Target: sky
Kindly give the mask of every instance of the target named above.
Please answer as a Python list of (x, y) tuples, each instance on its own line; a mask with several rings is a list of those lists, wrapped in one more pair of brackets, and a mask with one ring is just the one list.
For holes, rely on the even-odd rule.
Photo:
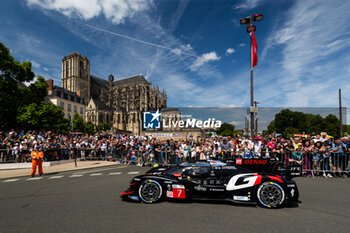
[(258, 64), (254, 69), (254, 94), (261, 107), (338, 107), (338, 88), (342, 89), (343, 106), (348, 107), (350, 102), (350, 64), (350, 24), (350, 1), (332, 0), (239, 0), (235, 1), (185, 0), (41, 0), (0, 0), (0, 41), (11, 49), (11, 53), (18, 61), (31, 61), (34, 73), (54, 79), (56, 85), (61, 85), (61, 61), (63, 57), (75, 51), (87, 57), (90, 61), (91, 73), (105, 79), (111, 74), (117, 79), (141, 74), (154, 85), (167, 92), (168, 98), (168, 106), (189, 107), (248, 107), (250, 103), (250, 38), (245, 25), (239, 25), (239, 19), (257, 13), (264, 13), (264, 20), (255, 23), (257, 29), (255, 33), (258, 46)]

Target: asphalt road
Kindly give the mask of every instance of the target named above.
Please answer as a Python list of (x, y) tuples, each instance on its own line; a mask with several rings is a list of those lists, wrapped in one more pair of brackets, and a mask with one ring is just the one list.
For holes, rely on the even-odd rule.
[(227, 232), (349, 232), (350, 226), (350, 178), (335, 178), (331, 179), (317, 178), (296, 178), (302, 203), (295, 207), (274, 210), (253, 206), (236, 205), (229, 203), (198, 202), (188, 203), (181, 203), (165, 202), (151, 205), (121, 201), (119, 193), (125, 190), (130, 180), (138, 171), (141, 175), (147, 168), (118, 166), (95, 169), (46, 175), (42, 178), (33, 180), (27, 177), (0, 180), (0, 233), (16, 232), (113, 232)]

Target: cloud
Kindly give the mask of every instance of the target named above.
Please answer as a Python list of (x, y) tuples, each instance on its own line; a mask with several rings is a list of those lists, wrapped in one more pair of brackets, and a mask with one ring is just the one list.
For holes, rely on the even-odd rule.
[(240, 43), (239, 46), (241, 47), (243, 47), (247, 44), (243, 43)]
[[(291, 106), (329, 106), (336, 105), (336, 95), (334, 91), (338, 89), (347, 77), (342, 70), (346, 68), (341, 65), (349, 61), (349, 56), (343, 53), (350, 48), (350, 42), (348, 39), (349, 26), (338, 23), (350, 20), (348, 10), (350, 7), (350, 2), (346, 1), (342, 1), (337, 4), (333, 4), (326, 0), (303, 1), (299, 0), (283, 15), (287, 16), (285, 23), (281, 26), (279, 30), (275, 30), (266, 41), (266, 48), (263, 52), (263, 56), (269, 60), (277, 55), (279, 58), (278, 65), (282, 68), (280, 73), (273, 72), (274, 76), (279, 76), (276, 83), (280, 86), (279, 90), (284, 97), (284, 105)], [(322, 101), (317, 100), (322, 95)]]
[(244, 121), (238, 121), (232, 120), (234, 121), (230, 121), (229, 124), (236, 126), (239, 126), (244, 124)]
[(242, 10), (249, 10), (254, 8), (258, 6), (261, 2), (261, 0), (243, 0), (241, 1), (240, 1), (236, 4), (234, 6), (235, 9)]
[(31, 61), (32, 67), (39, 69), (41, 66), (40, 64), (34, 61)]
[(191, 70), (196, 70), (201, 66), (211, 61), (216, 61), (221, 59), (221, 57), (217, 56), (216, 52), (208, 52), (210, 53), (205, 53), (201, 55), (201, 56), (197, 58), (191, 66)]
[(47, 10), (54, 10), (59, 12), (67, 16), (72, 17), (76, 17), (88, 20), (103, 14), (105, 18), (109, 20), (115, 24), (119, 24), (124, 23), (126, 18), (131, 18), (139, 12), (146, 11), (150, 9), (153, 5), (153, 0), (86, 0), (82, 1), (78, 0), (26, 0), (29, 7), (30, 6), (37, 6)]
[(228, 48), (226, 51), (226, 54), (231, 54), (235, 52), (236, 51), (232, 48)]

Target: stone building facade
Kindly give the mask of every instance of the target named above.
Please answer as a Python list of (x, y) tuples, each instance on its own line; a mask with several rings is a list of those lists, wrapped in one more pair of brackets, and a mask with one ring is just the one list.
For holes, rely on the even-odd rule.
[(123, 79), (115, 80), (113, 74), (109, 75), (108, 80), (103, 79), (91, 74), (90, 73), (90, 63), (86, 56), (83, 56), (76, 52), (62, 58), (62, 84), (63, 88), (75, 93), (87, 104), (85, 111), (85, 121), (93, 123), (97, 125), (105, 123), (109, 123), (115, 128), (132, 132), (134, 134), (140, 135), (142, 131), (142, 115), (143, 111), (154, 111), (167, 107), (167, 96), (164, 91), (160, 91), (158, 87), (155, 87), (141, 75), (137, 75)]

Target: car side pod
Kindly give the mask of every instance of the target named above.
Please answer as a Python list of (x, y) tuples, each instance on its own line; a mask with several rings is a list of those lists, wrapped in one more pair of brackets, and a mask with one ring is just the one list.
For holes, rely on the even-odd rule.
[(286, 169), (286, 174), (285, 176), (287, 180), (291, 180), (294, 177), (302, 176), (302, 167), (301, 165), (297, 165), (293, 164), (294, 165), (289, 165)]

